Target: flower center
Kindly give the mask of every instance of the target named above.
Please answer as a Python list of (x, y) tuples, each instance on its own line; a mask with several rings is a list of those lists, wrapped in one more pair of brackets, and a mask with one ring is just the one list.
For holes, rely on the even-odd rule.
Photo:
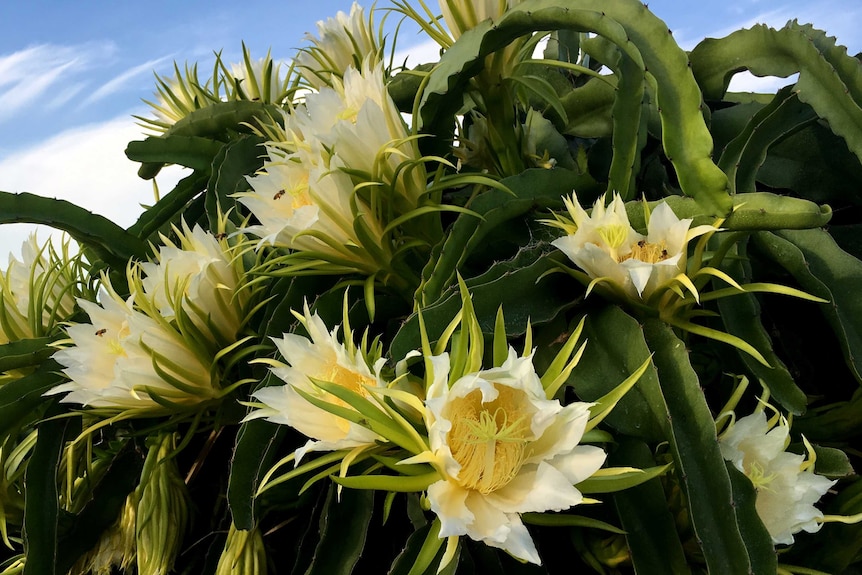
[(359, 109), (350, 106), (346, 106), (342, 111), (337, 114), (337, 119), (349, 122), (356, 125)]
[[(110, 338), (108, 342), (108, 347), (111, 353), (115, 354), (116, 356), (129, 357), (122, 342), (130, 335), (131, 331), (128, 325), (128, 322), (124, 321), (121, 326), (115, 338)], [(105, 331), (99, 330), (95, 333), (100, 336), (104, 335)]]
[(752, 462), (749, 466), (746, 473), (747, 476), (758, 491), (762, 489), (769, 490), (769, 485), (777, 476), (775, 473), (767, 474), (761, 465), (756, 462)]
[(344, 367), (335, 362), (329, 365), (328, 374), (320, 379), (333, 383), (350, 390), (364, 397), (368, 396), (365, 386), (375, 385), (374, 380), (362, 374), (350, 369)]
[(631, 246), (631, 252), (624, 256), (620, 256), (618, 260), (620, 264), (627, 259), (635, 259), (647, 263), (654, 264), (667, 259), (670, 257), (664, 240), (658, 243), (650, 243), (645, 240), (641, 240)]
[(294, 185), (285, 187), (274, 194), (273, 199), (275, 201), (280, 200), (286, 196), (288, 197), (291, 211), (296, 210), (304, 206), (312, 205), (314, 203), (308, 193), (308, 179), (307, 176)]
[(492, 402), (482, 403), (480, 390), (475, 390), (464, 397), (454, 400), (450, 406), (449, 417), (453, 427), (448, 434), (448, 444), (454, 458), (461, 466), (457, 479), (463, 488), (476, 490), (486, 495), (508, 484), (518, 473), (528, 454), (527, 446), (532, 439), (530, 424), (531, 415), (525, 408), (529, 403), (521, 391), (498, 385), (499, 396)]

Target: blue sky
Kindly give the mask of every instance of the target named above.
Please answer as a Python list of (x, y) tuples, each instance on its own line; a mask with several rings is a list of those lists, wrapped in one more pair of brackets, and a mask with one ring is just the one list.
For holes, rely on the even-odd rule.
[[(212, 64), (214, 51), (222, 50), (227, 63), (240, 60), (242, 40), (258, 58), (271, 49), (274, 59), (289, 60), (304, 43), (304, 34), (315, 31), (317, 21), (350, 9), (351, 0), (282, 1), (274, 3), (222, 1), (65, 2), (57, 1), (4, 2), (0, 8), (0, 190), (31, 193), (67, 199), (109, 217), (123, 225), (130, 225), (141, 211), (139, 204), (153, 201), (151, 184), (136, 179), (136, 166), (123, 155), (126, 142), (144, 137), (131, 115), (148, 113), (140, 99), (152, 97), (155, 73), (170, 74), (173, 63), (199, 63), (203, 74)], [(652, 0), (650, 9), (669, 24), (678, 42), (688, 50), (706, 36), (718, 37), (759, 22), (779, 27), (793, 17), (833, 34), (853, 54), (862, 51), (862, 5), (856, 0), (795, 1), (763, 0), (704, 0), (694, 3), (677, 0)], [(5, 268), (5, 253), (18, 250), (30, 227), (15, 224), (0, 226), (0, 267)], [(424, 39), (407, 33), (398, 39), (399, 51), (418, 46)], [(181, 174), (178, 169), (159, 179), (165, 192)], [(767, 90), (783, 84), (778, 80), (759, 81)], [(738, 78), (736, 88), (748, 87), (750, 79)], [(389, 5), (387, 0), (377, 0), (378, 10)]]

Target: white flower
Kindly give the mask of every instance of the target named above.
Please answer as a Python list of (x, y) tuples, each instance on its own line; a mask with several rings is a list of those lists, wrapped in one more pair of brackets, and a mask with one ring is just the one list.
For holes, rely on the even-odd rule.
[(56, 252), (50, 240), (40, 246), (35, 232), (22, 244), (20, 261), (10, 253), (8, 267), (5, 273), (0, 272), (0, 344), (18, 340), (44, 336), (58, 323), (68, 317), (74, 309), (76, 293), (80, 291), (77, 284), (84, 284), (79, 260), (69, 256), (69, 243), (64, 243), (60, 254)]
[(376, 62), (381, 61), (382, 51), (382, 40), (374, 33), (373, 19), (365, 17), (363, 8), (355, 1), (351, 7), (349, 15), (340, 10), (335, 17), (317, 22), (318, 38), (308, 33), (305, 38), (312, 43), (312, 47), (301, 50), (296, 57), (296, 63), (304, 79), (315, 88), (320, 89), (332, 82), (332, 74), (340, 78), (349, 67), (358, 67), (364, 59), (369, 58)]
[(518, 357), (512, 348), (502, 366), (465, 375), (448, 386), (449, 361), (447, 353), (433, 358), (434, 379), (426, 401), (430, 447), (445, 478), (428, 487), (428, 501), (441, 522), (440, 537), (467, 535), (473, 539), (504, 550), (517, 558), (539, 564), (540, 559), (530, 535), (520, 519), (520, 513), (564, 510), (583, 502), (583, 496), (574, 485), (588, 478), (603, 465), (606, 455), (601, 448), (579, 444), (589, 418), (589, 404), (580, 402), (562, 406), (559, 401), (547, 399), (530, 357)]
[(131, 409), (159, 414), (183, 407), (192, 407), (217, 396), (208, 365), (192, 351), (178, 332), (172, 329), (163, 321), (158, 321), (133, 308), (131, 299), (123, 300), (108, 285), (100, 294), (101, 305), (81, 299), (79, 304), (90, 316), (90, 323), (73, 324), (66, 328), (71, 345), (54, 354), (53, 358), (64, 367), (63, 373), (71, 380), (48, 391), (46, 395), (69, 392), (61, 401), (65, 403), (76, 403), (89, 407), (121, 411)]
[(351, 170), (359, 170), (372, 175), (375, 180), (385, 182), (393, 186), (395, 199), (406, 198), (408, 209), (417, 206), (425, 191), (427, 177), (422, 163), (417, 164), (416, 168), (396, 179), (398, 169), (404, 161), (418, 161), (421, 157), (416, 140), (410, 138), (410, 133), (385, 84), (382, 64), (366, 60), (360, 69), (349, 68), (345, 73), (341, 91), (344, 107), (339, 116), (339, 121), (334, 124), (332, 144), (336, 154)]
[(574, 221), (575, 231), (551, 242), (593, 279), (605, 278), (633, 299), (647, 299), (657, 288), (685, 271), (687, 245), (690, 239), (716, 229), (711, 226), (699, 226), (690, 230), (691, 219), (680, 220), (665, 202), (659, 204), (650, 215), (647, 236), (638, 233), (630, 225), (624, 203), (616, 192), (611, 204), (606, 208), (601, 197), (596, 201), (590, 216), (579, 204), (575, 195), (563, 199)]
[[(352, 206), (354, 186), (349, 176), (340, 170), (309, 169), (307, 164), (287, 159), (266, 164), (263, 171), (248, 179), (254, 191), (238, 194), (238, 201), (247, 207), (258, 220), (259, 224), (246, 227), (243, 231), (261, 238), (261, 243), (284, 247), (294, 250), (317, 253), (339, 262), (350, 262), (358, 268), (372, 273), (379, 268), (373, 257), (363, 247), (355, 232), (354, 221), (356, 217), (364, 218), (375, 239), (383, 236), (383, 228), (364, 205), (360, 214), (354, 215)], [(339, 163), (333, 160), (333, 167)]]
[[(299, 394), (297, 390), (327, 402), (347, 406), (343, 401), (313, 384), (312, 379), (339, 385), (370, 399), (366, 387), (384, 387), (379, 375), (385, 359), (378, 357), (370, 369), (363, 350), (339, 342), (337, 325), (330, 333), (319, 316), (310, 312), (306, 303), (302, 320), (311, 339), (295, 334), (286, 334), (281, 338), (272, 339), (287, 363), (273, 362), (272, 372), (287, 385), (267, 387), (253, 393), (252, 397), (264, 405), (247, 416), (246, 420), (264, 417), (271, 422), (291, 426), (311, 439), (296, 452), (297, 463), (307, 451), (324, 451), (344, 449), (374, 443), (379, 437), (369, 430), (312, 404)], [(353, 334), (345, 334), (344, 338), (351, 338)]]
[(794, 534), (802, 530), (811, 533), (817, 532), (822, 525), (818, 520), (824, 516), (814, 505), (835, 482), (814, 473), (809, 469), (804, 456), (784, 451), (789, 442), (789, 424), (781, 417), (771, 429), (763, 409), (736, 421), (720, 438), (720, 445), (723, 456), (750, 479), (757, 491), (755, 506), (759, 515), (775, 544), (793, 544)]
[(416, 206), (425, 191), (426, 174), (422, 164), (396, 178), (398, 167), (405, 161), (418, 161), (421, 157), (418, 147), (386, 87), (382, 64), (367, 57), (359, 69), (351, 66), (344, 71), (343, 78), (333, 78), (331, 86), (321, 88), (319, 92), (306, 94), (304, 105), (298, 106), (293, 113), (285, 116), (285, 141), (292, 146), (304, 165), (329, 166), (331, 155), (339, 157), (344, 167), (367, 174), (373, 179), (393, 186), (396, 199), (405, 198), (411, 208)]
[(198, 329), (214, 342), (226, 345), (233, 342), (245, 314), (245, 305), (249, 299), (248, 290), (239, 290), (243, 271), (237, 268), (239, 260), (225, 241), (219, 241), (215, 236), (196, 225), (192, 231), (183, 221), (183, 231), (175, 230), (181, 244), (177, 247), (165, 237), (161, 237), (165, 244), (160, 247), (158, 261), (142, 263), (140, 267), (146, 275), (142, 282), (145, 294), (154, 304), (160, 314), (169, 321), (175, 320), (178, 305)]

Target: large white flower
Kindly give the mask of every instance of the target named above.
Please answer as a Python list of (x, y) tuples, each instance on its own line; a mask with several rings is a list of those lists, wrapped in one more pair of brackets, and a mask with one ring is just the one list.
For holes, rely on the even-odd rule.
[(248, 290), (239, 290), (242, 279), (241, 270), (237, 269), (239, 259), (225, 240), (220, 240), (197, 225), (191, 230), (184, 221), (182, 231), (176, 230), (179, 240), (179, 246), (172, 244), (166, 236), (162, 238), (165, 243), (160, 248), (157, 262), (141, 263), (141, 269), (146, 275), (142, 282), (145, 294), (154, 304), (160, 315), (170, 321), (175, 320), (178, 305), (200, 331), (215, 343), (228, 344), (233, 342), (245, 314), (245, 305), (249, 298)]
[(647, 236), (640, 234), (630, 226), (623, 199), (616, 193), (607, 209), (601, 197), (596, 201), (590, 215), (580, 206), (575, 195), (564, 199), (567, 208), (574, 221), (575, 231), (553, 241), (553, 245), (562, 251), (593, 279), (605, 278), (633, 299), (646, 299), (660, 286), (686, 270), (686, 247), (690, 240), (716, 228), (706, 225), (690, 229), (691, 219), (679, 219), (665, 202), (659, 204), (650, 214)]
[(213, 383), (209, 365), (191, 350), (179, 333), (172, 329), (163, 321), (158, 321), (133, 308), (132, 299), (123, 300), (108, 285), (100, 294), (100, 304), (81, 299), (78, 303), (90, 316), (90, 323), (71, 324), (67, 329), (71, 346), (54, 353), (53, 358), (64, 367), (63, 372), (71, 381), (52, 388), (46, 395), (68, 393), (61, 401), (65, 403), (76, 403), (89, 407), (121, 411), (131, 409), (159, 414), (178, 408), (195, 406), (217, 396), (218, 391)]
[(285, 140), (298, 154), (306, 149), (308, 155), (302, 157), (302, 164), (329, 166), (331, 155), (339, 157), (344, 167), (371, 175), (374, 179), (392, 186), (397, 200), (405, 197), (409, 207), (415, 207), (425, 190), (426, 171), (421, 163), (397, 177), (398, 167), (405, 161), (418, 161), (421, 156), (417, 145), (387, 89), (382, 64), (367, 57), (359, 68), (350, 66), (343, 72), (343, 78), (333, 78), (331, 84), (305, 96), (305, 103), (285, 117)]
[(539, 564), (540, 559), (530, 535), (520, 519), (520, 513), (565, 510), (584, 501), (575, 485), (591, 476), (603, 465), (606, 455), (601, 448), (579, 444), (588, 421), (590, 404), (577, 402), (563, 407), (558, 400), (548, 400), (530, 357), (518, 357), (512, 348), (502, 366), (465, 375), (450, 385), (448, 381), (449, 361), (447, 353), (433, 358), (434, 380), (428, 391), (426, 403), (430, 447), (444, 478), (432, 484), (427, 492), (431, 508), (441, 520), (441, 537), (465, 535), (506, 551), (517, 558)]
[[(381, 219), (384, 214), (396, 217), (417, 207), (426, 189), (425, 173), (416, 144), (410, 137), (404, 122), (386, 90), (381, 66), (366, 61), (361, 72), (350, 66), (342, 79), (333, 79), (333, 86), (306, 95), (304, 104), (284, 116), (285, 127), (266, 145), (267, 159), (259, 172), (248, 179), (253, 191), (238, 194), (239, 201), (253, 213), (260, 224), (248, 227), (245, 231), (262, 238), (263, 242), (317, 254), (339, 265), (351, 265), (368, 274), (378, 271), (383, 264), (371, 254), (391, 249), (386, 245), (362, 245), (371, 238), (382, 238), (385, 224)], [(355, 222), (360, 218), (367, 233), (360, 237)], [(404, 161), (417, 162), (411, 170), (399, 168)], [(366, 202), (363, 198), (371, 194), (380, 199)], [(387, 189), (387, 194), (380, 198), (378, 186)], [(363, 188), (361, 195), (356, 193), (357, 186)]]
[(390, 184), (393, 188), (396, 201), (400, 198), (406, 199), (408, 208), (416, 207), (425, 191), (427, 177), (422, 163), (416, 164), (415, 169), (401, 174), (400, 179), (396, 176), (399, 166), (406, 161), (418, 161), (421, 156), (415, 139), (410, 139), (410, 133), (385, 84), (382, 65), (366, 59), (360, 69), (349, 68), (344, 75), (342, 94), (344, 108), (337, 123), (333, 127), (332, 147), (347, 167), (374, 175), (376, 179)]
[(817, 532), (822, 524), (818, 520), (824, 516), (814, 505), (835, 482), (812, 472), (806, 464), (805, 456), (785, 451), (789, 441), (789, 425), (785, 418), (779, 418), (771, 428), (764, 411), (760, 410), (735, 422), (720, 438), (720, 445), (723, 456), (750, 479), (757, 491), (755, 506), (759, 515), (775, 544), (793, 544), (794, 534), (802, 530), (811, 533)]
[[(306, 304), (304, 311), (303, 322), (311, 339), (295, 334), (286, 334), (281, 338), (272, 339), (281, 355), (287, 363), (273, 362), (272, 373), (284, 381), (287, 385), (267, 387), (253, 392), (252, 396), (264, 406), (248, 415), (245, 420), (263, 417), (272, 422), (291, 426), (311, 439), (296, 452), (297, 463), (307, 451), (324, 451), (344, 449), (374, 443), (379, 437), (369, 430), (310, 403), (297, 390), (327, 402), (344, 406), (343, 401), (314, 384), (313, 380), (336, 384), (371, 399), (365, 387), (384, 387), (379, 374), (386, 359), (378, 357), (370, 367), (365, 358), (364, 350), (340, 342), (338, 336), (339, 326), (328, 332), (322, 320), (316, 313), (312, 314)], [(349, 333), (343, 337), (352, 338)]]

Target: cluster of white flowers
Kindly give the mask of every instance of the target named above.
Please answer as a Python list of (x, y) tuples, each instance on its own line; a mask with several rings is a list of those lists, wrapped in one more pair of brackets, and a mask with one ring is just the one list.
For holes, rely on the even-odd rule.
[[(354, 8), (349, 18), (341, 14), (339, 21), (322, 26), (320, 42), (345, 52), (326, 54), (341, 67), (314, 91), (305, 94), (303, 103), (283, 115), (284, 128), (274, 128), (273, 139), (266, 144), (266, 160), (260, 171), (248, 179), (253, 190), (238, 194), (239, 202), (249, 209), (259, 223), (248, 227), (246, 231), (261, 238), (263, 243), (311, 253), (333, 262), (346, 263), (370, 273), (380, 269), (380, 262), (372, 254), (389, 248), (384, 245), (367, 246), (368, 241), (379, 243), (388, 218), (379, 211), (384, 204), (398, 216), (416, 208), (425, 191), (426, 176), (417, 145), (387, 90), (382, 61), (372, 56), (357, 59), (354, 31), (362, 38), (369, 36), (362, 11)], [(319, 81), (324, 73), (306, 62), (300, 71), (311, 82)], [(413, 168), (402, 170), (404, 162), (415, 162)], [(312, 52), (305, 59), (316, 62)]]

